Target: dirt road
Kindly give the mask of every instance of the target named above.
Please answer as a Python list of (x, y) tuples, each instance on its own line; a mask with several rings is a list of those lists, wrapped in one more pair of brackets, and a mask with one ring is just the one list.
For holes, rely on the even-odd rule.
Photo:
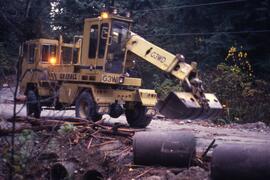
[[(270, 143), (270, 128), (266, 126), (262, 123), (256, 123), (244, 125), (235, 125), (217, 126), (210, 122), (204, 121), (185, 121), (160, 118), (155, 118), (148, 127), (147, 130), (151, 131), (154, 130), (170, 131), (171, 130), (185, 130), (192, 131), (195, 135), (197, 139), (197, 146), (199, 152), (203, 151), (210, 143), (214, 139), (216, 139), (216, 144), (229, 143), (240, 143), (247, 144), (252, 143), (261, 144)], [(12, 116), (13, 108), (12, 100), (13, 96), (9, 88), (2, 88), (0, 91), (0, 117), (8, 118)], [(71, 110), (61, 111), (43, 110), (41, 116), (58, 117), (74, 116), (74, 111)], [(125, 116), (121, 116), (121, 117), (117, 119), (111, 118), (107, 115), (103, 115), (107, 123), (113, 123), (117, 122), (121, 123), (126, 124)], [(19, 104), (17, 108), (18, 114), (20, 116), (25, 116), (26, 112), (25, 106), (24, 108), (22, 104)]]

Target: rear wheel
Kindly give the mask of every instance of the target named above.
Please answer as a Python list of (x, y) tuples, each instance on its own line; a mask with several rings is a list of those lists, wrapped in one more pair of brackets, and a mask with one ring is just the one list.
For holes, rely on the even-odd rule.
[(40, 118), (41, 110), (41, 109), (38, 96), (33, 90), (28, 90), (27, 93), (27, 105), (26, 103), (27, 116), (31, 116), (36, 118)]
[(147, 127), (150, 123), (152, 119), (152, 116), (148, 115), (146, 115), (147, 109), (147, 108), (140, 103), (136, 103), (133, 108), (131, 108), (127, 107), (125, 113), (128, 124), (132, 127), (137, 128), (143, 128)]
[(80, 94), (75, 103), (75, 105), (76, 117), (83, 118), (94, 121), (94, 122), (100, 120), (102, 117), (102, 115), (98, 113), (97, 114), (96, 108), (96, 104), (93, 99), (91, 95), (88, 91), (85, 91)]

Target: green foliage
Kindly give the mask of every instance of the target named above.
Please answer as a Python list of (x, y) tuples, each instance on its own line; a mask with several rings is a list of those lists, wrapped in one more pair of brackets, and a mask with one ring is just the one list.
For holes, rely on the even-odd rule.
[(205, 84), (208, 91), (216, 93), (221, 101), (225, 106), (225, 111), (223, 117), (224, 120), (229, 122), (233, 121), (240, 122), (248, 122), (263, 121), (270, 124), (270, 85), (264, 80), (257, 79), (253, 74), (253, 69), (248, 60), (248, 54), (242, 50), (242, 48), (231, 47), (229, 48), (227, 57), (225, 59), (225, 63), (222, 63), (217, 66), (216, 70), (208, 71), (202, 73)]
[(1, 42), (0, 47), (0, 67), (1, 67), (0, 71), (2, 70), (7, 71), (11, 68), (9, 68), (11, 65), (11, 61), (9, 61), (10, 57), (6, 49)]
[(241, 69), (234, 66), (229, 66), (223, 63), (218, 65), (216, 70), (211, 72), (204, 73), (204, 79), (208, 79), (205, 81), (208, 91), (215, 92), (221, 101), (225, 106), (225, 112), (222, 118), (228, 121), (244, 122), (248, 122), (263, 121), (270, 124), (270, 95), (269, 93), (270, 87), (266, 81), (261, 80), (249, 79), (248, 74), (244, 73)]
[(0, 0), (0, 34), (1, 32), (0, 41), (0, 66), (5, 68), (5, 71), (10, 72), (14, 72), (13, 68), (18, 56), (19, 45), (23, 42), (31, 39), (43, 37), (47, 37), (49, 33), (50, 29), (50, 18), (49, 20), (51, 7), (50, 5), (50, 1), (28, 0)]
[[(181, 1), (169, 0), (163, 1), (149, 1), (151, 5), (134, 11), (134, 16), (135, 22), (134, 31), (142, 35), (148, 39), (173, 53), (180, 53), (184, 54), (188, 62), (192, 60), (198, 61), (201, 68), (213, 68), (222, 62), (227, 53), (227, 49), (232, 45), (237, 46), (242, 45), (242, 51), (247, 52), (249, 56), (250, 63), (253, 67), (254, 75), (266, 80), (270, 79), (269, 73), (270, 55), (266, 48), (270, 42), (269, 36), (269, 32), (261, 33), (251, 32), (258, 30), (269, 29), (270, 25), (269, 20), (270, 16), (269, 11), (270, 4), (268, 0), (240, 2), (229, 4), (179, 8), (173, 8), (176, 6), (184, 6), (204, 4), (205, 0), (185, 0)], [(162, 10), (151, 11), (154, 8), (172, 7)], [(139, 11), (143, 9), (149, 9), (149, 11)], [(235, 33), (226, 33), (228, 32), (237, 32)]]
[(53, 5), (51, 14), (52, 22), (52, 26), (54, 35), (58, 36), (59, 34), (63, 35), (65, 40), (72, 40), (73, 35), (81, 35), (83, 31), (83, 29), (84, 19), (99, 16), (100, 11), (104, 8), (108, 1), (104, 0), (99, 1), (89, 0), (51, 0)]
[(19, 143), (24, 144), (29, 141), (33, 141), (33, 140), (36, 136), (36, 134), (31, 130), (26, 130), (28, 129), (22, 131), (22, 132), (18, 137), (18, 139)]
[(170, 92), (177, 91), (181, 91), (182, 89), (182, 88), (178, 82), (178, 84), (174, 81), (172, 79), (168, 78), (162, 81), (160, 81), (158, 76), (156, 75), (154, 76), (156, 80), (153, 82), (154, 88), (158, 94), (161, 99), (163, 99), (167, 97)]
[[(25, 174), (29, 167), (28, 168), (29, 161), (33, 160), (33, 158), (36, 154), (35, 155), (34, 151), (38, 137), (36, 133), (31, 130), (23, 130), (22, 133), (21, 133), (16, 136), (15, 137), (15, 141), (14, 152), (15, 150), (14, 159), (14, 164), (13, 166), (15, 173)], [(3, 161), (7, 162), (11, 159), (10, 154), (11, 156), (10, 150), (10, 146), (9, 144), (5, 144), (3, 147), (3, 151), (2, 155)]]
[(65, 135), (73, 132), (76, 130), (76, 127), (73, 125), (69, 123), (64, 123), (66, 124), (61, 125), (60, 129), (58, 131), (61, 135)]

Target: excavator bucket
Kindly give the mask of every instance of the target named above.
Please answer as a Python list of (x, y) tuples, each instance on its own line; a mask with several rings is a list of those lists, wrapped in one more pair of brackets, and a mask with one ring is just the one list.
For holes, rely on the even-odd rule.
[(217, 117), (222, 111), (222, 106), (215, 95), (214, 94), (206, 93), (204, 94), (206, 99), (208, 103), (208, 107), (204, 107), (199, 104), (198, 100), (194, 97), (192, 93), (186, 92), (171, 92), (164, 101), (159, 101), (156, 107), (161, 114), (168, 118), (175, 119), (212, 119)]

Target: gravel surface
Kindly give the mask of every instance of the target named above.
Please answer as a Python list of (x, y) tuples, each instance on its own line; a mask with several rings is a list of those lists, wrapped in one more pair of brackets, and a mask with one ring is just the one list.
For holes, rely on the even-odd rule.
[[(153, 119), (151, 123), (147, 128), (147, 130), (160, 130), (164, 131), (177, 130), (189, 130), (193, 132), (197, 138), (197, 143), (199, 151), (203, 151), (210, 143), (214, 139), (216, 139), (216, 144), (229, 143), (254, 143), (259, 144), (270, 143), (270, 128), (262, 122), (243, 124), (244, 125), (235, 124), (220, 126), (222, 125), (216, 125), (208, 121), (197, 121), (185, 120), (185, 121), (174, 119), (166, 119), (161, 116), (157, 116), (157, 117)], [(13, 108), (13, 103), (12, 105), (13, 97), (12, 92), (10, 88), (7, 87), (0, 90), (0, 117), (7, 118), (12, 116)], [(43, 110), (41, 116), (56, 117), (66, 117), (71, 116), (74, 118), (75, 114), (73, 110), (58, 111), (47, 110)], [(125, 116), (122, 116), (116, 119), (111, 118), (107, 115), (103, 115), (107, 123), (118, 123), (127, 124), (126, 121)], [(26, 116), (26, 109), (23, 104), (17, 104), (17, 111), (21, 111), (17, 114), (20, 116)]]
[[(255, 144), (270, 144), (270, 128), (262, 122), (243, 124), (216, 125), (209, 121), (195, 121), (187, 120), (167, 119), (158, 114), (153, 120), (150, 125), (145, 129), (148, 131), (156, 130), (165, 131), (177, 130), (182, 131), (187, 130), (193, 132), (197, 141), (197, 153), (202, 154), (214, 138), (216, 140), (215, 144), (218, 145), (226, 143)], [(126, 169), (120, 169), (118, 173), (122, 176), (118, 179), (129, 179), (132, 177), (137, 176), (147, 171), (147, 175), (142, 176), (138, 179), (156, 180), (163, 179), (173, 180), (174, 179), (187, 179), (202, 180), (209, 179), (209, 172), (207, 169), (203, 169), (199, 167), (193, 167), (175, 172), (168, 168), (158, 167), (153, 169), (145, 168), (128, 169), (129, 174), (121, 171)], [(12, 90), (7, 87), (0, 89), (0, 129), (10, 128), (11, 124), (3, 119), (12, 118), (13, 107), (13, 99)], [(74, 117), (75, 115), (73, 110), (60, 111), (44, 110), (40, 116), (53, 117)], [(116, 119), (112, 118), (108, 115), (104, 115), (105, 123), (110, 124), (118, 123), (127, 124), (124, 115)], [(22, 103), (17, 105), (18, 116), (26, 116), (26, 110)], [(109, 151), (105, 148), (111, 148), (111, 146), (104, 146), (102, 151)], [(131, 161), (131, 155), (126, 160)], [(211, 151), (208, 153), (211, 155)]]

